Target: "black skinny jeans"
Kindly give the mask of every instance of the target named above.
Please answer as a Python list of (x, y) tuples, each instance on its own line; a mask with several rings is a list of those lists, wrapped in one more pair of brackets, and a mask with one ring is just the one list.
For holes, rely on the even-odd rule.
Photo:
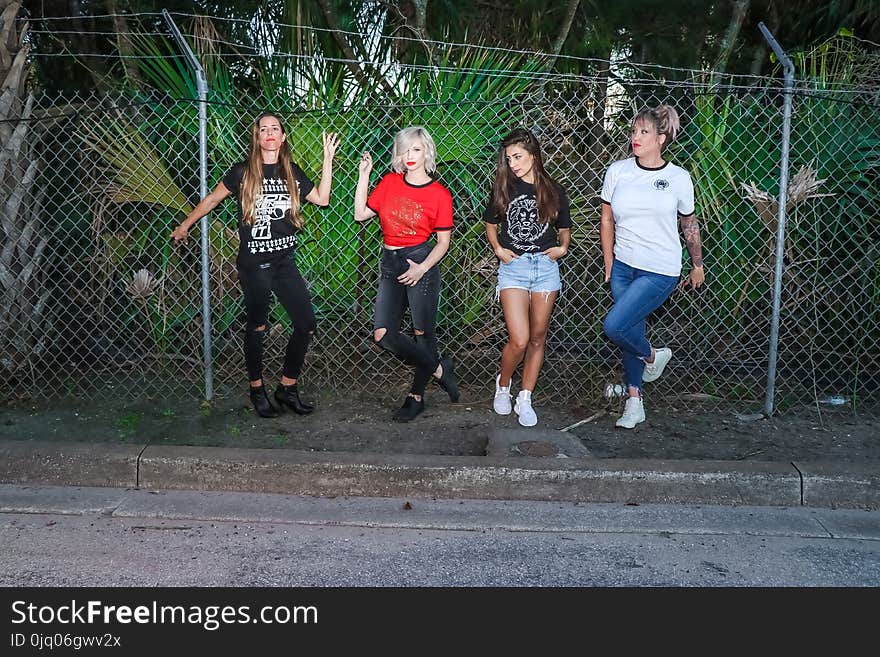
[[(415, 370), (411, 393), (422, 396), (428, 383), (439, 362), (438, 348), (435, 333), (436, 317), (439, 303), (440, 283), (440, 273), (437, 265), (428, 270), (414, 287), (400, 283), (396, 278), (409, 269), (408, 258), (419, 264), (426, 259), (433, 247), (427, 241), (419, 245), (393, 250), (383, 248), (380, 264), (380, 281), (374, 309), (374, 330), (382, 328), (386, 329), (385, 335), (378, 344), (408, 364), (414, 366)], [(425, 333), (416, 336), (415, 341), (401, 333), (401, 325), (407, 306), (410, 310), (414, 329)]]
[(292, 250), (273, 261), (252, 267), (238, 269), (238, 276), (243, 291), (247, 317), (244, 345), (245, 361), (250, 381), (262, 380), (262, 364), (263, 344), (267, 331), (272, 291), (284, 308), (293, 325), (293, 331), (288, 341), (284, 359), (283, 376), (295, 379), (299, 377), (312, 335), (316, 328), (316, 320), (306, 284), (298, 270)]

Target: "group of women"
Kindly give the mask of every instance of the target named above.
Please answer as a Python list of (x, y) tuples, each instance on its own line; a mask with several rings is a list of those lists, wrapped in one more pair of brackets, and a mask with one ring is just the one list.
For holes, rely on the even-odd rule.
[[(261, 417), (273, 417), (286, 407), (301, 415), (313, 412), (315, 406), (300, 397), (297, 385), (316, 321), (306, 283), (298, 271), (294, 255), (298, 233), (303, 229), (302, 204), (329, 205), (333, 162), (340, 138), (324, 133), (322, 177), (316, 186), (293, 160), (280, 115), (266, 111), (254, 120), (248, 159), (235, 165), (170, 235), (176, 244), (186, 240), (191, 226), (232, 194), (237, 200), (240, 246), (236, 264), (246, 310), (244, 351), (252, 404)], [(651, 346), (646, 337), (646, 319), (679, 285), (682, 252), (678, 231), (684, 236), (692, 267), (682, 285), (702, 286), (704, 280), (699, 226), (694, 212), (693, 186), (688, 172), (663, 158), (663, 151), (679, 133), (679, 118), (673, 107), (665, 105), (639, 112), (631, 124), (632, 157), (613, 163), (607, 170), (602, 190), (601, 235), (605, 282), (609, 283), (614, 303), (604, 322), (605, 333), (621, 349), (627, 400), (616, 427), (632, 428), (645, 420), (642, 386), (660, 377), (673, 355), (669, 348)], [(453, 358), (441, 355), (435, 330), (441, 283), (439, 264), (449, 250), (454, 221), (452, 193), (436, 179), (437, 151), (432, 137), (422, 126), (403, 128), (394, 138), (390, 170), (370, 191), (371, 153), (362, 153), (354, 202), (354, 219), (362, 223), (378, 215), (383, 241), (373, 319), (373, 337), (378, 345), (414, 368), (412, 383), (403, 404), (392, 416), (395, 421), (409, 422), (425, 410), (425, 388), (433, 379), (455, 403), (459, 397)], [(495, 380), (494, 411), (502, 416), (515, 412), (521, 426), (534, 426), (539, 421), (531, 400), (543, 362), (547, 332), (554, 305), (563, 287), (558, 263), (569, 251), (572, 223), (567, 192), (544, 170), (540, 146), (533, 132), (518, 127), (499, 143), (494, 184), (484, 215), (487, 242), (498, 259), (497, 295), (501, 304), (508, 333)], [(292, 321), (280, 382), (271, 401), (265, 389), (262, 371), (263, 345), (269, 330), (269, 310), (273, 291)], [(515, 399), (512, 392), (513, 375), (522, 362), (522, 377)], [(403, 333), (403, 317), (408, 308), (414, 335)]]

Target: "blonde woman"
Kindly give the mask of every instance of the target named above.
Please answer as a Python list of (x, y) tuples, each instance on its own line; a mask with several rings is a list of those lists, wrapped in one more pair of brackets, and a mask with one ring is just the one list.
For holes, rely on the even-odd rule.
[(642, 383), (655, 381), (661, 376), (672, 357), (672, 351), (667, 347), (654, 348), (646, 338), (646, 318), (670, 296), (678, 284), (682, 265), (682, 248), (678, 235), (679, 230), (683, 234), (691, 261), (691, 268), (685, 283), (699, 289), (704, 280), (701, 238), (695, 211), (693, 185), (689, 172), (664, 158), (663, 152), (675, 138), (680, 128), (680, 119), (675, 109), (667, 104), (640, 111), (632, 121), (630, 139), (633, 157), (615, 162), (607, 170), (601, 195), (602, 202), (600, 236), (605, 268), (605, 282), (610, 284), (614, 305), (603, 322), (605, 333), (621, 350), (627, 396), (624, 412), (615, 423), (617, 427), (631, 429), (646, 419), (642, 395)]
[(286, 348), (282, 376), (274, 396), (282, 410), (286, 407), (299, 414), (311, 413), (315, 406), (300, 399), (297, 384), (308, 347), (317, 324), (306, 284), (299, 272), (294, 257), (297, 235), (303, 229), (302, 204), (307, 202), (326, 207), (330, 199), (333, 160), (339, 140), (335, 133), (323, 134), (323, 163), (320, 181), (317, 187), (292, 159), (286, 132), (279, 115), (264, 111), (253, 123), (248, 159), (233, 166), (218, 184), (189, 214), (171, 234), (175, 244), (186, 241), (190, 227), (232, 194), (237, 198), (239, 245), (237, 261), (238, 278), (243, 292), (246, 311), (244, 354), (250, 385), (250, 400), (260, 417), (275, 417), (279, 414), (266, 393), (262, 369), (263, 343), (267, 335), (271, 296), (273, 292), (289, 316), (294, 328)]
[[(354, 217), (359, 223), (379, 216), (383, 239), (379, 284), (374, 311), (374, 339), (378, 345), (414, 367), (413, 383), (402, 406), (393, 415), (394, 421), (409, 422), (425, 410), (424, 393), (428, 382), (434, 377), (455, 403), (459, 397), (452, 358), (440, 358), (435, 330), (440, 290), (440, 275), (438, 264), (448, 251), (453, 227), (453, 206), (451, 193), (431, 176), (436, 171), (436, 147), (429, 133), (421, 125), (402, 129), (394, 138), (391, 167), (393, 171), (383, 176), (368, 197), (369, 179), (374, 163), (369, 152), (363, 153), (355, 195)], [(408, 306), (414, 328), (414, 339), (401, 333), (401, 322)]]

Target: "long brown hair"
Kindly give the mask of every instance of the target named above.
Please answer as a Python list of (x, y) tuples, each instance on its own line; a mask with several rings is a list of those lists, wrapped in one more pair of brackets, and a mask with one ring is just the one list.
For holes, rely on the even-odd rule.
[[(262, 193), (263, 173), (263, 160), (259, 143), (260, 121), (265, 118), (275, 118), (281, 127), (282, 134), (286, 136), (286, 131), (279, 115), (268, 111), (260, 114), (253, 122), (250, 149), (241, 185), (241, 199), (243, 219), (244, 224), (252, 226), (255, 220), (255, 205), (257, 197)], [(290, 198), (289, 219), (297, 230), (302, 230), (304, 222), (301, 211), (301, 205), (298, 188), (291, 164), (291, 153), (286, 137), (280, 145), (277, 164), (280, 169), (281, 177), (286, 180)]]
[(555, 224), (559, 211), (559, 196), (556, 183), (545, 171), (543, 164), (539, 142), (532, 132), (523, 128), (516, 128), (500, 142), (497, 157), (496, 175), (492, 193), (492, 206), (496, 216), (502, 217), (506, 215), (511, 198), (515, 176), (511, 171), (506, 159), (506, 148), (515, 145), (519, 145), (533, 156), (533, 169), (535, 181), (536, 197), (539, 218), (542, 223)]

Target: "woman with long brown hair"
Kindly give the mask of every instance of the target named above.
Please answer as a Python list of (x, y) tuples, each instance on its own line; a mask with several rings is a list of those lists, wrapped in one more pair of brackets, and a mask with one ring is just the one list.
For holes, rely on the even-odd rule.
[[(497, 287), (509, 336), (501, 355), (500, 370), (495, 381), (494, 411), (504, 416), (515, 410), (521, 426), (534, 426), (538, 420), (532, 404), (532, 396), (543, 362), (547, 331), (554, 304), (562, 286), (558, 262), (568, 251), (572, 223), (566, 191), (545, 172), (538, 139), (529, 131), (519, 127), (505, 137), (499, 144), (496, 173), (492, 195), (484, 214), (487, 239), (499, 261)], [(513, 373), (522, 361), (524, 365), (520, 390), (513, 405), (510, 390)]]
[(316, 186), (292, 159), (285, 129), (278, 114), (264, 111), (253, 123), (248, 159), (234, 165), (212, 191), (197, 205), (171, 234), (175, 244), (186, 241), (190, 227), (232, 194), (237, 198), (240, 246), (236, 263), (239, 281), (243, 291), (247, 318), (244, 340), (244, 355), (250, 383), (249, 394), (256, 412), (262, 417), (275, 417), (279, 414), (266, 393), (262, 373), (263, 344), (268, 332), (268, 323), (272, 291), (287, 313), (294, 327), (286, 348), (282, 376), (274, 396), (281, 408), (287, 407), (299, 414), (311, 413), (315, 406), (300, 399), (297, 384), (316, 321), (306, 283), (298, 271), (294, 256), (298, 233), (303, 229), (302, 204), (307, 201), (320, 206), (328, 206), (330, 197), (333, 160), (339, 140), (335, 133), (323, 133), (323, 163), (320, 181)]

